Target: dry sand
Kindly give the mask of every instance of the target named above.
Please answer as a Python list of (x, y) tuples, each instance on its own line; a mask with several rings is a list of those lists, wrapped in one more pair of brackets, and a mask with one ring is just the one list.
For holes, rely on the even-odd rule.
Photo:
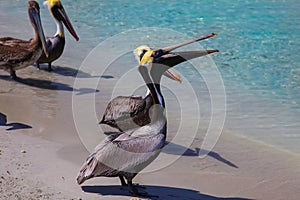
[[(79, 93), (85, 93), (88, 89), (73, 88), (74, 79), (81, 62), (89, 50), (84, 44), (84, 37), (79, 43), (75, 43), (72, 38), (68, 38), (67, 46), (63, 57), (54, 63), (54, 72), (50, 73), (43, 70), (38, 70), (32, 66), (16, 72), (21, 78), (18, 82), (10, 80), (5, 72), (0, 71), (0, 192), (0, 199), (132, 199), (126, 189), (120, 187), (118, 178), (96, 178), (88, 181), (81, 186), (76, 185), (76, 175), (81, 165), (89, 153), (81, 143), (74, 123), (72, 109), (72, 92)], [(188, 150), (174, 163), (157, 171), (140, 174), (133, 180), (146, 187), (148, 194), (160, 196), (152, 199), (281, 199), (299, 199), (300, 193), (300, 157), (291, 153), (229, 133), (225, 130), (213, 150), (202, 160), (196, 155), (203, 139), (200, 133), (206, 129), (203, 127)], [(16, 33), (12, 24), (4, 24), (1, 17), (1, 27), (6, 27), (5, 31), (1, 36), (9, 35), (20, 36), (22, 33)], [(110, 98), (102, 87), (97, 92), (91, 87), (88, 92), (103, 96), (106, 100)], [(97, 102), (97, 114), (99, 118), (107, 102)], [(173, 156), (174, 152), (165, 151), (160, 155)], [(28, 36), (22, 36), (23, 38), (30, 37), (31, 33), (29, 29)], [(82, 51), (76, 52), (78, 46)]]

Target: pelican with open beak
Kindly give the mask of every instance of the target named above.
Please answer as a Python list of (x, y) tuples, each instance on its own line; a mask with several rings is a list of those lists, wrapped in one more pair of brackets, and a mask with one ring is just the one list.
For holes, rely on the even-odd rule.
[(37, 62), (37, 67), (40, 68), (40, 64), (43, 63), (48, 63), (48, 71), (51, 71), (51, 63), (56, 60), (62, 55), (65, 45), (65, 38), (64, 29), (63, 25), (65, 25), (68, 30), (75, 39), (78, 42), (79, 38), (72, 25), (60, 0), (48, 0), (44, 2), (44, 6), (48, 9), (52, 16), (57, 26), (57, 31), (53, 37), (47, 37), (46, 39), (49, 50), (49, 55), (48, 57), (44, 54), (41, 55)]
[[(109, 102), (103, 115), (102, 119), (99, 124), (105, 124), (121, 131), (124, 131), (142, 126), (150, 123), (149, 110), (153, 103), (152, 99), (149, 89), (145, 97), (139, 96), (119, 96), (113, 99)], [(215, 36), (217, 34), (213, 33), (206, 36), (191, 40), (171, 46), (156, 50), (152, 50), (150, 47), (143, 45), (135, 49), (134, 54), (140, 65), (152, 65), (148, 67), (152, 67), (154, 65), (165, 65), (169, 67), (167, 70), (164, 70), (163, 75), (180, 82), (182, 81), (181, 77), (175, 72), (169, 69), (185, 61), (202, 56), (216, 52), (219, 50), (204, 50), (196, 51), (174, 52), (173, 51), (178, 48), (192, 43), (210, 38)], [(155, 72), (159, 72), (159, 69), (165, 69), (161, 67), (156, 67)], [(160, 82), (160, 80), (153, 80), (156, 82)], [(155, 77), (162, 77), (160, 76), (152, 76)]]
[(167, 118), (165, 115), (165, 105), (163, 93), (161, 93), (160, 84), (161, 77), (165, 71), (183, 61), (216, 52), (218, 50), (210, 50), (183, 52), (172, 53), (173, 50), (183, 45), (181, 44), (157, 50), (152, 50), (148, 48), (144, 52), (142, 48), (142, 54), (138, 54), (140, 60), (138, 70), (150, 92), (152, 111), (149, 116), (151, 123), (142, 126), (135, 129), (112, 133), (96, 147), (94, 152), (86, 159), (79, 171), (77, 177), (77, 183), (81, 184), (90, 179), (96, 177), (119, 177), (122, 185), (127, 186), (129, 191), (135, 196), (148, 197), (154, 197), (144, 192), (139, 191), (133, 183), (133, 179), (147, 166), (154, 161), (161, 151), (165, 144), (167, 136)]
[(10, 73), (11, 78), (15, 79), (17, 78), (16, 74), (16, 70), (21, 69), (33, 64), (41, 55), (43, 51), (47, 58), (49, 52), (47, 47), (45, 38), (40, 18), (40, 11), (39, 4), (35, 1), (28, 1), (28, 12), (29, 18), (34, 30), (35, 34), (34, 38), (27, 41), (19, 39), (8, 37), (0, 38), (0, 68)]

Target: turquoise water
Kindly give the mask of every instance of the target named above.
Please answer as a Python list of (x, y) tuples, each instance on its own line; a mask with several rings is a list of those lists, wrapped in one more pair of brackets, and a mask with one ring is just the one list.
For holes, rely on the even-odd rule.
[[(225, 128), (237, 133), (295, 152), (300, 153), (300, 51), (300, 0), (252, 0), (230, 1), (226, 0), (206, 1), (175, 0), (161, 1), (156, 0), (150, 1), (130, 1), (118, 0), (104, 1), (94, 0), (86, 1), (64, 0), (63, 4), (81, 38), (81, 42), (85, 42), (90, 48), (94, 47), (100, 42), (111, 36), (126, 30), (145, 27), (157, 27), (168, 28), (186, 34), (191, 37), (195, 37), (217, 31), (218, 36), (202, 44), (206, 47), (218, 48), (221, 52), (213, 58), (223, 77), (226, 89), (228, 102)], [(26, 13), (23, 1), (0, 1), (1, 10), (13, 8), (15, 13)], [(53, 23), (51, 19), (44, 17), (42, 21)]]

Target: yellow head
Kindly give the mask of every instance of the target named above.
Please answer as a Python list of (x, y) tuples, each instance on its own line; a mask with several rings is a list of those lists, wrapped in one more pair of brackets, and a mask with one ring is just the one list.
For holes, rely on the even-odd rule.
[(49, 5), (50, 10), (53, 6), (57, 5), (61, 5), (61, 4), (60, 0), (46, 0), (44, 3), (44, 4), (46, 3), (50, 4)]
[(152, 64), (153, 60), (152, 54), (154, 50), (153, 50), (149, 47), (145, 45), (143, 45), (138, 47), (137, 47), (134, 52), (135, 55), (140, 65), (147, 65)]

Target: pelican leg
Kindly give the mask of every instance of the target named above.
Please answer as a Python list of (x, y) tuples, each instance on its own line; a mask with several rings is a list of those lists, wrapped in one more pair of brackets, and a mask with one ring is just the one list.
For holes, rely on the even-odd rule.
[(132, 180), (128, 180), (128, 186), (129, 192), (135, 196), (145, 197), (149, 197), (150, 195), (149, 196), (147, 192), (139, 192), (135, 186), (133, 185)]
[[(119, 176), (120, 182), (121, 180), (121, 185), (124, 186), (128, 186), (128, 185), (125, 180), (123, 176)], [(133, 186), (137, 188), (138, 187), (144, 189), (146, 189), (146, 187), (142, 186), (141, 185), (132, 183)]]
[(123, 186), (127, 186), (127, 185), (123, 176), (119, 176), (120, 182), (121, 180), (121, 185)]
[(9, 71), (11, 79), (16, 80), (17, 79), (16, 72), (14, 69), (10, 68)]
[(48, 71), (51, 72), (52, 70), (51, 62), (49, 62), (48, 65)]
[(38, 61), (36, 64), (38, 69), (40, 69), (40, 63)]

